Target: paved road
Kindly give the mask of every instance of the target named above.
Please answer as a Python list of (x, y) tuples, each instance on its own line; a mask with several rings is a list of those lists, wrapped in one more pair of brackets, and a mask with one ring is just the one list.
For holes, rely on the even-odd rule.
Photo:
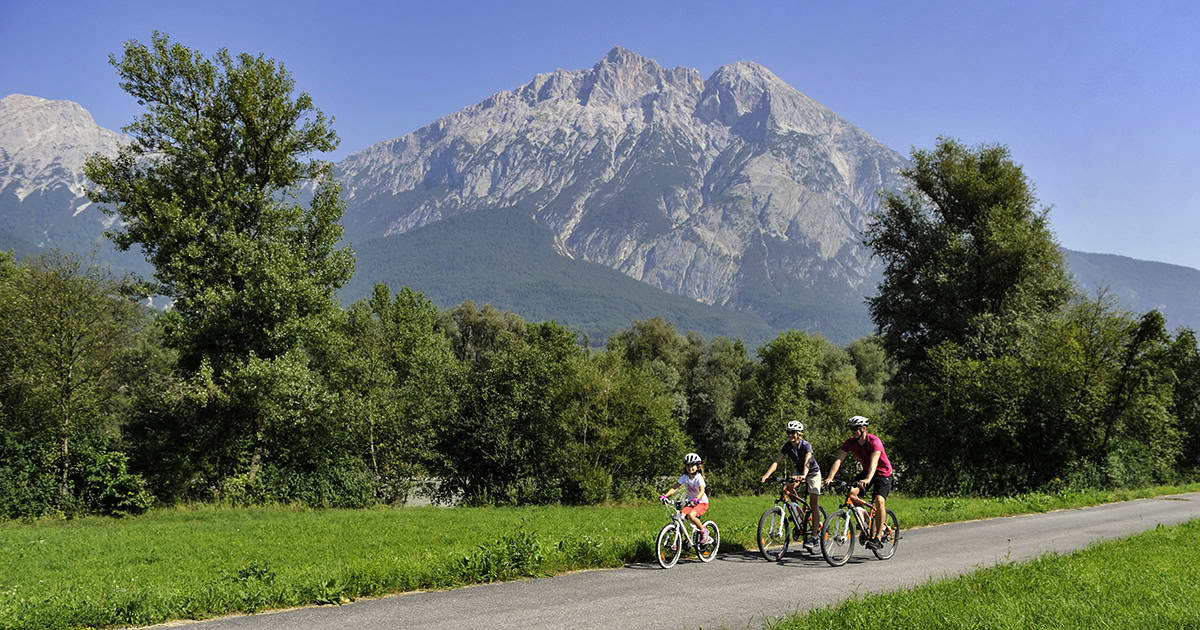
[[(882, 562), (860, 548), (845, 567), (831, 568), (819, 557), (791, 553), (780, 563), (769, 563), (748, 551), (723, 554), (710, 564), (685, 559), (668, 571), (653, 565), (631, 565), (621, 569), (588, 571), (562, 576), (364, 600), (341, 606), (312, 607), (250, 616), (229, 617), (190, 625), (209, 630), (248, 630), (360, 628), (367, 629), (448, 629), (477, 628), (527, 630), (538, 628), (635, 628), (760, 627), (764, 618), (831, 604), (856, 593), (885, 591), (964, 573), (999, 563), (1030, 559), (1048, 552), (1071, 552), (1097, 540), (1121, 537), (1157, 526), (1200, 518), (1200, 492), (1049, 513), (992, 519), (905, 531), (894, 559)], [(685, 592), (699, 595), (685, 600)]]

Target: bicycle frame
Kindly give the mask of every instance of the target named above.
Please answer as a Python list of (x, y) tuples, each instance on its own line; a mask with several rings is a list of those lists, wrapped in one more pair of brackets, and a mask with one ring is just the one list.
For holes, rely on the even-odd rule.
[[(855, 484), (848, 484), (846, 497), (840, 508), (848, 508), (855, 515), (855, 519), (862, 532), (867, 533), (873, 531), (871, 527), (873, 523), (875, 515), (875, 510), (874, 503), (866, 501), (851, 492)], [(863, 522), (863, 517), (856, 508), (861, 507), (866, 510), (866, 523)]]
[(668, 522), (674, 524), (676, 529), (676, 537), (673, 543), (678, 544), (682, 543), (684, 549), (690, 549), (693, 545), (693, 541), (697, 539), (698, 529), (682, 513), (683, 502), (677, 500), (672, 504), (665, 504), (668, 514)]
[[(875, 507), (873, 501), (867, 501), (852, 493), (855, 484), (846, 482), (846, 497), (839, 509), (845, 508), (854, 514), (854, 518), (859, 530), (860, 535), (865, 539), (871, 537), (874, 532), (874, 521), (876, 517)], [(842, 532), (832, 532), (836, 535), (849, 536), (849, 521), (846, 521), (846, 526)], [(886, 520), (887, 516), (885, 514), (880, 517), (884, 519), (883, 526), (885, 535), (891, 531)], [(856, 508), (862, 507), (865, 511), (865, 517)]]
[[(777, 480), (781, 485), (779, 498), (774, 501), (775, 505), (783, 504), (794, 523), (802, 525), (808, 530), (810, 524), (803, 523), (802, 515), (803, 511), (809, 507), (807, 498), (799, 495), (794, 492), (791, 487), (793, 482), (790, 478), (785, 477)], [(811, 529), (819, 528), (819, 524)]]

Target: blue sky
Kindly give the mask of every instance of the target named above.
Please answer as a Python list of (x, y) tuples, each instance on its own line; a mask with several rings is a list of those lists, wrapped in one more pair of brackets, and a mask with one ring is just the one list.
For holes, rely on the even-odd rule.
[(117, 129), (131, 121), (139, 109), (119, 88), (106, 58), (130, 38), (146, 42), (155, 28), (193, 49), (261, 53), (283, 62), (320, 109), (333, 115), (342, 146), (327, 158), (336, 160), (379, 141), (400, 136), (496, 92), (517, 87), (541, 72), (589, 68), (617, 44), (663, 64), (696, 68), (706, 77), (723, 64), (754, 60), (902, 154), (933, 146), (941, 134), (972, 144), (1005, 143), (1035, 185), (1061, 245), (1078, 250), (1118, 254), (1200, 268), (1200, 43), (1200, 4), (1185, 1), (1111, 2), (968, 2), (956, 1), (874, 2), (591, 2), (365, 2), (253, 1), (225, 2), (4, 0), (0, 12), (0, 95), (20, 93), (79, 102), (105, 127)]

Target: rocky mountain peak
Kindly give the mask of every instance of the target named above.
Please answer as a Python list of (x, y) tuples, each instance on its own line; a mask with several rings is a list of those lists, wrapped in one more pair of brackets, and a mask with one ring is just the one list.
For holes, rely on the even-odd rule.
[(620, 107), (641, 106), (642, 101), (649, 95), (674, 90), (690, 91), (698, 87), (698, 74), (694, 77), (684, 72), (666, 70), (655, 61), (621, 47), (615, 47), (589, 70), (584, 72), (580, 78), (578, 100), (581, 105)]
[(812, 135), (828, 135), (847, 125), (838, 125), (839, 118), (830, 110), (789, 85), (768, 69), (754, 62), (736, 62), (720, 67), (705, 82), (705, 87), (695, 114), (702, 119), (748, 130), (754, 129), (763, 134), (767, 128), (777, 132), (796, 132)]
[[(348, 203), (344, 223), (351, 242), (401, 233), (460, 214), (493, 208), (525, 207), (552, 232), (565, 255), (605, 265), (672, 293), (750, 311), (761, 308), (750, 295), (764, 288), (781, 304), (794, 304), (821, 282), (845, 286), (849, 303), (861, 304), (861, 290), (875, 271), (859, 240), (865, 217), (878, 207), (877, 190), (896, 187), (896, 172), (903, 158), (790, 86), (758, 63), (738, 62), (721, 67), (706, 82), (696, 69), (666, 69), (654, 60), (617, 46), (590, 68), (542, 73), (522, 87), (499, 93), (410, 134), (355, 153), (336, 166)], [(798, 311), (788, 305), (770, 317), (790, 325), (798, 321)]]
[(125, 139), (122, 135), (97, 125), (90, 113), (77, 103), (63, 100), (51, 100), (20, 94), (12, 94), (0, 99), (0, 191), (14, 194), (21, 199), (36, 191), (65, 185), (77, 198), (83, 197), (85, 180), (81, 171), (87, 156), (93, 153), (113, 154)]

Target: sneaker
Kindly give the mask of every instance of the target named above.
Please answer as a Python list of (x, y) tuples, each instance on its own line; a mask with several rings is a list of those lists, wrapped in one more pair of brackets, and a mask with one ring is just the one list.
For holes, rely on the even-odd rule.
[(714, 541), (706, 530), (702, 535), (700, 540), (700, 544), (705, 545), (711, 544)]
[(812, 552), (817, 543), (815, 539), (811, 537), (805, 539), (802, 546), (806, 551)]
[(883, 545), (878, 539), (871, 539), (866, 542), (865, 546), (869, 549), (873, 550), (877, 550), (882, 549)]

